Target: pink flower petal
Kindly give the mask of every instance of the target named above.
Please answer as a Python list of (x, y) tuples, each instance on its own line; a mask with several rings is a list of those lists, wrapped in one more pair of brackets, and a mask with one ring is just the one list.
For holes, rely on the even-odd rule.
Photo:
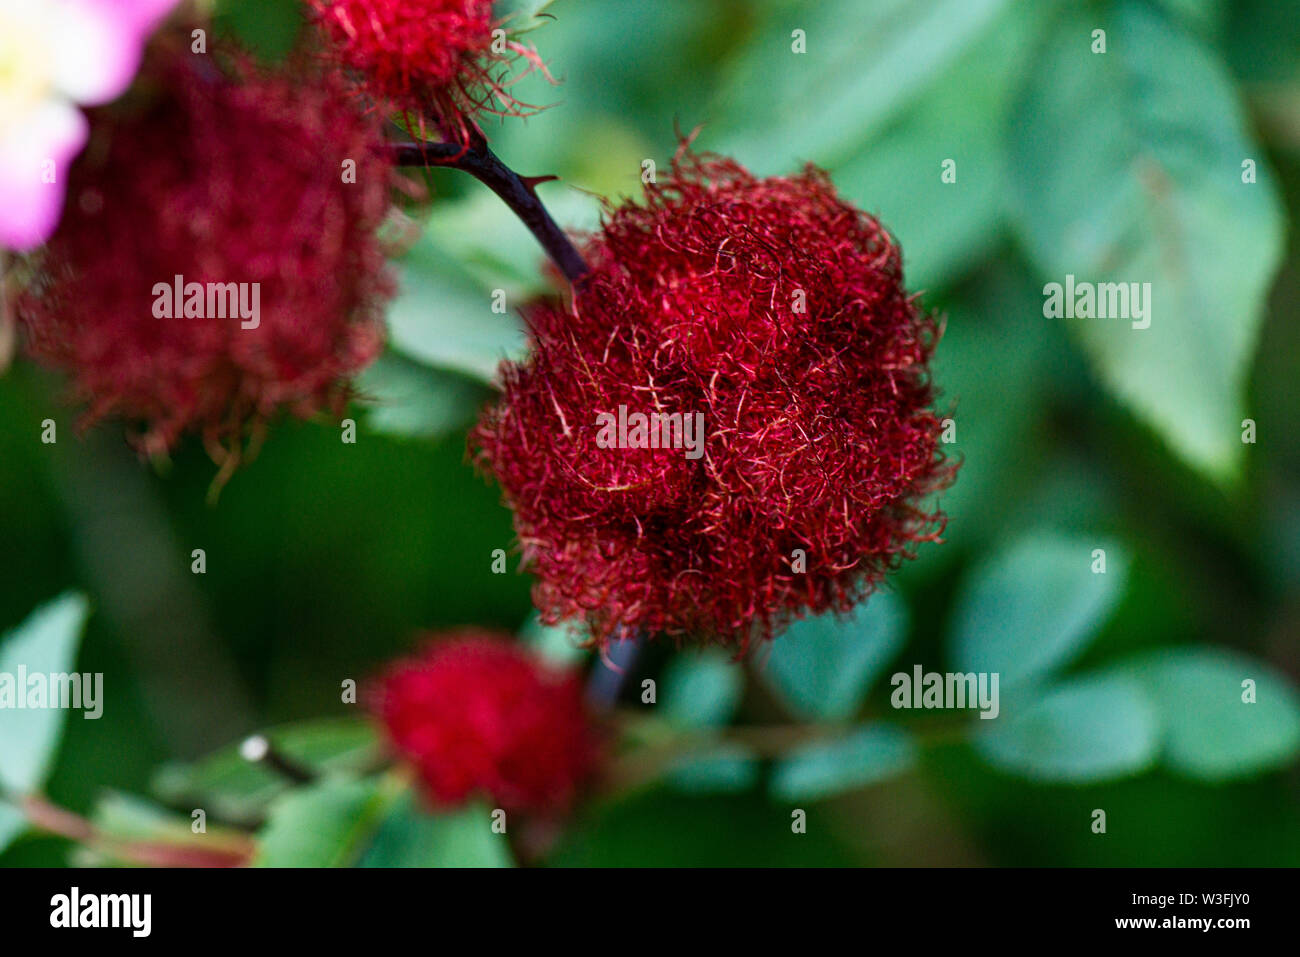
[(52, 12), (58, 22), (54, 69), (56, 86), (68, 97), (83, 104), (96, 105), (115, 99), (128, 87), (138, 67), (143, 48), (153, 28), (176, 4), (176, 0), (53, 0), (61, 9)]
[(150, 34), (172, 10), (179, 5), (180, 0), (71, 0), (81, 6), (97, 8), (103, 13), (114, 19), (130, 26), (139, 33)]
[[(23, 252), (41, 244), (53, 233), (62, 210), (69, 164), (84, 145), (89, 127), (83, 115), (70, 104), (50, 100), (35, 110), (19, 124), (20, 128), (0, 143), (0, 247)], [(52, 169), (54, 182), (45, 182)]]

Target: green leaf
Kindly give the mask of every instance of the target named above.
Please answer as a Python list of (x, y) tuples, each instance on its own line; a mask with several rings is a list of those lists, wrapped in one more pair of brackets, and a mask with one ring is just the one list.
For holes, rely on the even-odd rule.
[[(1018, 318), (1037, 308), (1040, 301), (1032, 278), (1012, 255), (987, 264), (975, 281), (963, 286), (963, 297), (946, 310), (946, 328), (933, 362), (933, 378), (943, 389), (941, 405), (954, 404), (955, 441), (944, 449), (962, 461), (959, 479), (939, 497), (949, 520), (943, 547), (924, 549), (919, 563), (911, 563), (902, 574), (914, 574), (920, 565), (954, 563), (962, 552), (983, 553), (989, 542), (1004, 538), (1009, 518), (1023, 506), (1026, 486), (1038, 480), (1037, 458), (1051, 452), (1038, 433), (1042, 421), (1051, 411), (1050, 402), (1007, 402), (1007, 395), (1039, 396), (1054, 386), (1059, 357), (1071, 348), (1062, 331), (1037, 323), (1026, 324)], [(1015, 341), (1016, 349), (1006, 348), (1009, 341)]]
[(498, 22), (503, 22), (511, 36), (516, 36), (533, 30), (552, 22), (552, 15), (547, 15), (547, 10), (556, 0), (498, 0), (495, 10)]
[[(1114, 542), (1078, 540), (1044, 531), (1020, 539), (972, 572), (956, 602), (951, 639), (952, 657), (959, 672), (999, 673), (1002, 691), (1049, 673), (1076, 659), (1113, 610), (1122, 594), (1128, 566), (1125, 554)], [(1107, 572), (1093, 573), (1093, 550), (1104, 547)]]
[[(744, 36), (732, 17), (719, 17), (715, 5), (699, 3), (664, 4), (663, 0), (623, 0), (600, 8), (567, 0), (554, 8), (558, 19), (533, 39), (562, 86), (552, 85), (535, 72), (510, 90), (521, 101), (535, 105), (560, 104), (522, 122), (495, 123), (490, 133), (496, 154), (521, 173), (558, 174), (563, 184), (543, 183), (538, 192), (561, 226), (583, 225), (568, 214), (569, 194), (584, 198), (594, 209), (593, 197), (641, 196), (642, 160), (653, 157), (662, 169), (675, 148), (674, 118), (685, 131), (701, 120), (717, 85), (722, 61)], [(528, 271), (536, 277), (535, 257)]]
[[(1205, 648), (1154, 652), (1131, 664), (1128, 670), (1144, 685), (1159, 711), (1163, 728), (1163, 761), (1173, 769), (1191, 777), (1213, 781), (1242, 776), (1285, 764), (1294, 758), (1300, 745), (1300, 696), (1284, 676), (1260, 660), (1227, 649)], [(1243, 681), (1254, 681), (1255, 703), (1244, 702)]]
[(1225, 17), (1224, 0), (1159, 0), (1159, 4), (1176, 20), (1181, 21), (1196, 32), (1207, 37), (1214, 37), (1221, 28)]
[(221, 0), (217, 5), (214, 23), (219, 34), (232, 33), (240, 44), (267, 59), (278, 60), (288, 56), (303, 28), (303, 7), (295, 0)]
[(391, 346), (409, 357), (437, 368), (459, 372), (490, 384), (500, 361), (506, 358), (521, 358), (527, 349), (522, 324), (507, 302), (506, 313), (493, 312), (493, 294), (469, 278), (456, 262), (426, 235), (420, 239), (402, 261), (401, 291), (389, 309), (388, 320)]
[[(1231, 83), (1217, 57), (1142, 2), (1120, 2), (1114, 20), (1090, 11), (1065, 15), (1039, 57), (1010, 127), (1016, 219), (1031, 254), (1048, 280), (1065, 285), (1067, 274), (1086, 282), (1150, 283), (1149, 328), (1135, 328), (1129, 319), (1041, 320), (1067, 322), (1107, 387), (1162, 436), (1179, 457), (1221, 483), (1237, 476), (1243, 454), (1240, 432), (1243, 387), (1257, 339), (1265, 298), (1283, 252), (1284, 215), (1262, 148), (1248, 137)], [(1091, 30), (1107, 27), (1107, 53), (1091, 53)], [(1249, 158), (1257, 163), (1257, 183), (1242, 183), (1242, 163)]]
[[(28, 688), (18, 686), (20, 667), (28, 676), (39, 675), (43, 677), (70, 673), (75, 667), (79, 643), (89, 611), (89, 603), (82, 594), (68, 592), (35, 610), (24, 622), (0, 640), (0, 682), (9, 683), (15, 696), (25, 696)], [(46, 707), (35, 709), (0, 707), (0, 787), (21, 794), (36, 792), (43, 786), (56, 756), (67, 713), (66, 709)]]
[[(259, 764), (251, 763), (240, 755), (238, 745), (232, 745), (194, 763), (164, 765), (155, 776), (152, 789), (168, 803), (200, 805), (217, 817), (235, 820), (247, 820), (258, 816), (273, 799), (289, 787), (282, 777)], [(368, 720), (348, 717), (328, 719), (283, 726), (266, 731), (264, 735), (286, 756), (316, 770), (327, 772), (347, 772), (363, 768), (373, 759), (377, 746), (377, 732)]]
[(774, 798), (785, 801), (818, 800), (880, 782), (904, 772), (915, 764), (917, 749), (911, 737), (901, 729), (890, 725), (874, 725), (861, 728), (841, 738), (810, 744), (791, 752), (774, 768), (769, 790)]
[(193, 836), (190, 820), (178, 817), (175, 813), (137, 796), (110, 789), (97, 797), (91, 817), (94, 824), (102, 832), (119, 839), (159, 841), (188, 840)]
[(25, 831), (27, 826), (26, 818), (17, 808), (0, 798), (0, 854), (17, 837)]
[(676, 725), (684, 727), (716, 727), (729, 723), (739, 705), (744, 689), (744, 671), (728, 654), (712, 649), (700, 651), (684, 651), (673, 658), (664, 674), (661, 696), (665, 717)]
[(775, 639), (763, 676), (796, 714), (810, 718), (841, 720), (852, 717), (866, 697), (875, 678), (901, 647), (906, 632), (907, 614), (901, 599), (891, 592), (876, 592), (846, 620), (830, 614), (797, 621), (783, 635)]
[(433, 868), (497, 868), (513, 866), (507, 837), (492, 832), (492, 809), (479, 803), (456, 811), (435, 813), (419, 806), (418, 798), (408, 791), (395, 805), (383, 822), (360, 863), (361, 867), (380, 868), (428, 867)]
[[(909, 289), (930, 290), (948, 284), (979, 261), (1005, 230), (1005, 125), (1024, 75), (1024, 62), (1048, 25), (1052, 4), (1019, 5), (1007, 6), (991, 29), (987, 30), (896, 119), (831, 168), (837, 189), (846, 197), (879, 218), (904, 248)], [(947, 182), (940, 176), (948, 159), (954, 162), (955, 182)]]
[(541, 623), (535, 613), (520, 633), (520, 638), (543, 659), (556, 666), (567, 667), (575, 665), (585, 660), (590, 655), (591, 650), (576, 643), (574, 637), (566, 626), (548, 626)]
[(130, 851), (140, 849), (137, 845), (148, 845), (157, 853), (176, 861), (188, 859), (192, 861), (211, 860), (204, 855), (218, 854), (230, 861), (243, 860), (247, 852), (247, 836), (245, 831), (205, 819), (204, 831), (193, 831), (194, 817), (186, 811), (166, 808), (134, 795), (108, 789), (98, 795), (89, 817), (97, 832), (109, 840), (80, 845), (73, 850), (70, 865), (77, 867), (108, 867), (140, 864)]
[(1093, 674), (1065, 682), (1038, 696), (1021, 695), (1004, 697), (998, 718), (973, 721), (973, 743), (985, 759), (996, 766), (1043, 782), (1078, 783), (1106, 780), (1136, 773), (1151, 765), (1159, 749), (1159, 722), (1155, 707), (1138, 681), (1121, 673)]
[[(534, 235), (496, 195), (485, 189), (477, 189), (462, 200), (437, 202), (425, 226), (428, 237), (441, 256), (482, 290), (501, 289), (505, 291), (509, 303), (521, 303), (542, 293), (556, 291), (543, 270), (548, 257)], [(599, 226), (600, 200), (590, 193), (554, 184), (547, 189), (543, 200), (551, 216), (567, 231), (591, 231)]]
[[(948, 65), (989, 28), (1008, 0), (881, 0), (865, 6), (860, 0), (825, 0), (814, 5), (788, 2), (770, 3), (761, 29), (738, 62), (714, 112), (719, 116), (739, 118), (746, 125), (729, 136), (721, 150), (761, 173), (787, 172), (807, 159), (832, 166), (847, 155), (939, 77)], [(798, 28), (805, 32), (807, 53), (794, 53), (792, 32)]]
[(270, 805), (266, 823), (257, 836), (258, 850), (253, 864), (262, 867), (339, 867), (348, 865), (356, 858), (360, 844), (371, 835), (394, 796), (386, 793), (380, 779), (327, 778), (319, 782), (288, 791)]
[(362, 374), (358, 382), (367, 410), (367, 422), (372, 431), (404, 437), (435, 439), (454, 433), (473, 421), (488, 392), (481, 383), (456, 374), (428, 368), (392, 352), (385, 354)]
[(757, 754), (747, 747), (731, 744), (724, 744), (688, 753), (672, 764), (666, 780), (678, 790), (694, 794), (731, 793), (749, 790), (757, 781), (759, 773), (759, 759)]

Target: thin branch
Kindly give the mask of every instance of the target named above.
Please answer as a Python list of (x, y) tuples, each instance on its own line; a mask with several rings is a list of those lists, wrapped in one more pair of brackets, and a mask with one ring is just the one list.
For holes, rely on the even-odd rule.
[(124, 862), (142, 866), (165, 867), (234, 867), (246, 865), (254, 855), (255, 849), (252, 841), (242, 836), (229, 835), (209, 842), (209, 846), (201, 846), (196, 842), (128, 840), (105, 833), (86, 818), (55, 805), (41, 795), (28, 795), (17, 798), (5, 798), (22, 812), (31, 826), (40, 831), (62, 837)]
[(438, 166), (454, 168), (467, 172), (486, 185), (503, 200), (533, 234), (559, 269), (573, 283), (590, 271), (589, 266), (537, 197), (534, 186), (554, 177), (522, 177), (507, 166), (494, 154), (481, 135), (474, 134), (468, 144), (403, 142), (384, 144), (390, 158), (399, 166)]

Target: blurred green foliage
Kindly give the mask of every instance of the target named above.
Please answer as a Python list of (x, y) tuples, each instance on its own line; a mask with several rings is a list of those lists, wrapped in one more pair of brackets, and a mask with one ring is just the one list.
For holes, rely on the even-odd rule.
[[(947, 319), (933, 374), (955, 419), (962, 476), (945, 498), (947, 543), (928, 547), (850, 622), (806, 621), (747, 664), (655, 646), (635, 672), (660, 679), (659, 705), (641, 732), (652, 743), (690, 737), (658, 781), (584, 808), (547, 859), (554, 864), (749, 864), (1300, 865), (1296, 682), (1300, 668), (1300, 251), (1293, 228), (1300, 205), (1300, 1), (1194, 0), (555, 0), (552, 22), (529, 34), (561, 84), (530, 76), (514, 92), (548, 110), (487, 127), (497, 153), (523, 173), (559, 175), (538, 191), (565, 225), (591, 228), (602, 196), (637, 196), (645, 159), (665, 169), (683, 133), (700, 126), (696, 147), (733, 153), (763, 175), (789, 172), (808, 160), (829, 168), (842, 192), (897, 232), (911, 285)], [(402, 261), (403, 293), (391, 312), (392, 352), (366, 377), (360, 442), (343, 446), (332, 423), (280, 423), (259, 457), (207, 506), (213, 466), (193, 443), (159, 471), (138, 466), (111, 427), (78, 439), (56, 380), (21, 362), (0, 379), (0, 629), (18, 625), (39, 605), (72, 588), (92, 601), (78, 670), (105, 672), (110, 704), (101, 721), (68, 721), (47, 788), (54, 800), (89, 814), (110, 790), (154, 795), (183, 814), (197, 796), (233, 818), (269, 816), (263, 863), (506, 863), (503, 848), (457, 816), (429, 817), (383, 776), (332, 775), (315, 788), (287, 794), (225, 752), (199, 765), (185, 763), (258, 727), (326, 718), (281, 740), (288, 752), (345, 771), (368, 744), (338, 688), (412, 646), (418, 631), (469, 623), (519, 630), (548, 653), (582, 661), (556, 632), (531, 625), (527, 578), (490, 573), (491, 550), (511, 547), (510, 515), (464, 460), (464, 434), (499, 358), (524, 348), (515, 317), (492, 312), (490, 290), (503, 288), (512, 307), (546, 285), (532, 238), (477, 184), (438, 170), (424, 234)], [(890, 709), (888, 673), (1011, 661), (1000, 721), (963, 721)], [(1150, 329), (1044, 319), (1042, 286), (1065, 275), (1155, 283), (1159, 316)], [(273, 57), (291, 48), (300, 25), (293, 0), (219, 0), (217, 27)], [(64, 841), (25, 835), (0, 856), (3, 864), (64, 863)], [(743, 730), (776, 725), (797, 728), (778, 753)], [(1243, 674), (1257, 680), (1259, 701), (1246, 720), (1235, 702)], [(1070, 558), (1106, 548), (1105, 578)], [(808, 810), (807, 834), (791, 834), (790, 807)], [(45, 417), (59, 422), (57, 445), (37, 441)], [(189, 575), (191, 549), (206, 550), (207, 574)], [(1244, 417), (1257, 422), (1257, 444), (1240, 442)], [(1107, 835), (1089, 830), (1096, 808), (1107, 811)], [(1107, 30), (1107, 53), (1092, 53), (1093, 29)], [(1242, 183), (1242, 160), (1256, 161), (1257, 182)], [(956, 183), (940, 180), (944, 159), (956, 160)], [(807, 53), (792, 52), (793, 31), (804, 30)]]

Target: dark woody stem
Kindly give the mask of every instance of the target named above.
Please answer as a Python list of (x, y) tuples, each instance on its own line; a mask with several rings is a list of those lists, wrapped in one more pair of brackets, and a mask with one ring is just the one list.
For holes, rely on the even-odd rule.
[(312, 783), (317, 779), (314, 771), (286, 757), (267, 739), (260, 735), (254, 735), (244, 740), (240, 747), (240, 756), (251, 763), (260, 764), (283, 777), (292, 785), (303, 785)]
[(521, 177), (502, 162), (491, 150), (482, 135), (472, 134), (469, 144), (408, 142), (385, 144), (390, 156), (398, 166), (440, 166), (454, 168), (467, 172), (486, 185), (503, 200), (533, 234), (560, 270), (572, 283), (590, 271), (589, 267), (575, 247), (549, 214), (535, 193), (535, 186), (554, 177)]

